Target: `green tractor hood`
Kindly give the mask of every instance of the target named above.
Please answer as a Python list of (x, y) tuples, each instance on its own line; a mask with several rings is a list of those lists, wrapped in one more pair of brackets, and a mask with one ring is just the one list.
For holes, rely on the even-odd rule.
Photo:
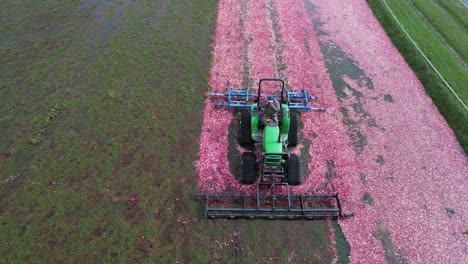
[(263, 140), (264, 152), (269, 153), (282, 153), (282, 143), (278, 142), (280, 131), (279, 127), (276, 123), (272, 122), (270, 122), (264, 129), (264, 136)]

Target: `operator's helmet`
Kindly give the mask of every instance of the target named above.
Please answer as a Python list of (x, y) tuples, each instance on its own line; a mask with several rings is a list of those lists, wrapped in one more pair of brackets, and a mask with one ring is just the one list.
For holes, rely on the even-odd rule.
[(271, 95), (267, 97), (268, 99), (268, 101), (274, 101), (275, 100), (275, 96), (271, 96)]

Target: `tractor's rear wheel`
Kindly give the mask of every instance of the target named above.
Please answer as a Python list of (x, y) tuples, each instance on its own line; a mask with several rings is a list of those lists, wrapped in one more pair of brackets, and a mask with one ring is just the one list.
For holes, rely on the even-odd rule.
[(298, 185), (301, 183), (300, 180), (300, 162), (299, 157), (295, 154), (291, 153), (287, 161), (288, 184), (293, 185)]
[(257, 177), (257, 166), (254, 153), (250, 152), (246, 152), (242, 154), (242, 161), (241, 168), (242, 166), (241, 180), (240, 178), (241, 183), (246, 184), (251, 184), (255, 182)]
[(294, 112), (290, 112), (290, 125), (288, 135), (288, 147), (293, 148), (291, 147), (296, 147), (298, 143), (298, 125), (297, 114)]
[(251, 116), (250, 112), (242, 112), (241, 114), (240, 127), (239, 141), (240, 145), (245, 146), (250, 146), (254, 143), (251, 136)]

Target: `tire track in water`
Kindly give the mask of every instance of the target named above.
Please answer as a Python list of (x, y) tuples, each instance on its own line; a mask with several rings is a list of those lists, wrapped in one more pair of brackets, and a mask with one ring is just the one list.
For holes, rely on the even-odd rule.
[[(249, 0), (238, 0), (240, 5), (239, 26), (238, 33), (243, 40), (242, 57), (242, 81), (240, 87), (234, 87), (234, 89), (244, 89), (248, 87), (252, 90), (253, 81), (250, 75), (250, 63), (248, 55), (248, 52), (250, 40), (246, 33), (246, 23), (248, 23), (249, 17), (248, 11), (249, 9)], [(239, 118), (239, 114), (241, 111), (237, 110), (233, 110), (234, 117), (228, 128), (228, 156), (229, 168), (232, 175), (239, 181), (241, 172), (241, 156), (244, 151), (238, 144)], [(226, 87), (227, 92), (228, 87)]]
[(249, 45), (251, 41), (246, 34), (245, 29), (247, 21), (248, 23), (249, 17), (248, 11), (249, 9), (249, 0), (239, 0), (241, 4), (241, 13), (239, 19), (239, 24), (242, 37), (244, 40), (243, 55), (243, 77), (242, 88), (249, 87), (249, 88), (253, 88), (253, 81), (250, 75), (250, 66), (251, 62), (249, 60), (248, 53)]
[[(269, 21), (265, 2), (262, 0), (250, 0), (249, 4), (248, 15), (249, 19), (246, 25), (246, 35), (249, 44), (248, 51), (248, 59), (250, 62), (250, 76), (255, 86), (254, 89), (257, 90), (259, 80), (262, 78), (271, 78), (276, 76), (275, 61), (275, 56), (273, 50), (274, 42), (274, 38), (271, 21)], [(271, 85), (267, 83), (263, 86), (262, 94), (270, 94), (277, 91), (276, 85)]]
[(284, 45), (279, 26), (278, 17), (278, 13), (276, 3), (271, 0), (265, 0), (267, 11), (268, 9), (268, 16), (271, 23), (274, 39), (273, 51), (275, 58), (276, 76), (283, 79), (287, 82), (287, 77), (285, 73), (287, 66), (283, 61), (283, 53)]

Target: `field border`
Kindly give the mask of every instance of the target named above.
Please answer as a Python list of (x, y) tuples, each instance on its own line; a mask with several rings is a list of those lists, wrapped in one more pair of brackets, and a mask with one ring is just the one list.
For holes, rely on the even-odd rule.
[(425, 88), (426, 93), (431, 97), (435, 105), (453, 130), (465, 153), (468, 154), (468, 130), (465, 124), (468, 123), (468, 113), (445, 86), (445, 85), (437, 76), (427, 61), (419, 55), (419, 51), (401, 29), (390, 13), (382, 0), (369, 0), (368, 3), (374, 14), (381, 25), (384, 29), (394, 45), (401, 53), (405, 60), (415, 73)]

